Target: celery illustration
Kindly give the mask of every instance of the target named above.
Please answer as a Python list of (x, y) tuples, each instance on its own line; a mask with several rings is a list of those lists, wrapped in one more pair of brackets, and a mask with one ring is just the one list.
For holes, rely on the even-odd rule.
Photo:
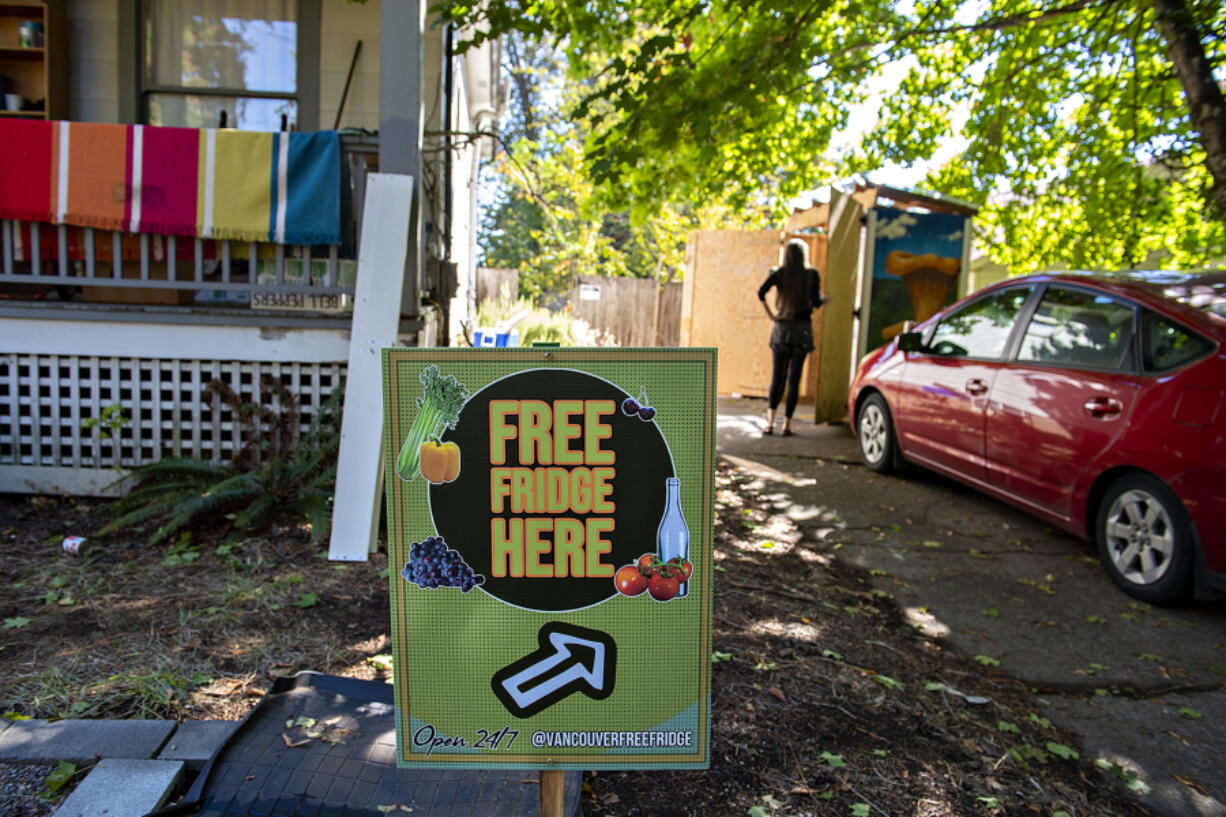
[(411, 481), (419, 474), (419, 454), (422, 444), (431, 439), (437, 440), (448, 428), (454, 427), (468, 394), (467, 388), (452, 375), (442, 376), (437, 365), (429, 365), (419, 377), (424, 387), (423, 396), (417, 399), (419, 409), (396, 460), (396, 473), (402, 480)]

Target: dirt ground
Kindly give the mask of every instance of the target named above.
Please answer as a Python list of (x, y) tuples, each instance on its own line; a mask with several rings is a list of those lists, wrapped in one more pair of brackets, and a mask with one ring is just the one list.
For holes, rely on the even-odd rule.
[[(1126, 795), (1125, 783), (1079, 754), (1076, 740), (1039, 715), (1035, 697), (1026, 685), (916, 632), (867, 572), (840, 560), (836, 545), (809, 540), (732, 466), (721, 463), (718, 475), (711, 768), (707, 771), (589, 773), (585, 776), (584, 809), (588, 817), (749, 814), (753, 817), (796, 815), (1150, 815)], [(106, 519), (101, 502), (0, 495), (0, 531), (6, 543), (0, 575), (0, 711), (32, 717), (129, 717), (234, 720), (246, 714), (275, 677), (307, 669), (364, 678), (385, 677), (389, 661), (386, 558), (380, 553), (369, 564), (331, 563), (302, 527), (288, 523), (259, 537), (235, 537), (218, 530), (196, 530), (172, 546), (146, 547), (139, 533), (100, 540), (86, 555), (70, 556), (60, 548), (65, 535), (91, 533)]]

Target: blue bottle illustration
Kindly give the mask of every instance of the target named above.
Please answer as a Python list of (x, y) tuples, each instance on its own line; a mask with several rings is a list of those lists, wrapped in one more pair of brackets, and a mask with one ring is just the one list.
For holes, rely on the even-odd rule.
[[(677, 557), (689, 562), (689, 531), (682, 511), (680, 497), (680, 480), (674, 476), (666, 480), (667, 492), (666, 508), (658, 529), (657, 538), (657, 551), (661, 560), (666, 562)], [(688, 581), (681, 583), (677, 598), (688, 595)]]

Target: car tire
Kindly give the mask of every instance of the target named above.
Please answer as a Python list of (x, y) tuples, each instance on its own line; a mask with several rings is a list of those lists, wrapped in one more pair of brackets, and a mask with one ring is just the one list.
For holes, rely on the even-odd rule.
[(856, 429), (861, 455), (866, 466), (872, 471), (884, 474), (893, 472), (897, 466), (896, 443), (891, 414), (884, 398), (879, 393), (873, 393), (866, 398), (858, 413)]
[(1100, 504), (1096, 515), (1095, 536), (1100, 557), (1112, 580), (1126, 593), (1145, 602), (1160, 605), (1176, 604), (1186, 599), (1190, 593), (1195, 551), (1193, 528), (1183, 504), (1164, 482), (1147, 474), (1131, 474), (1120, 478), (1110, 485)]

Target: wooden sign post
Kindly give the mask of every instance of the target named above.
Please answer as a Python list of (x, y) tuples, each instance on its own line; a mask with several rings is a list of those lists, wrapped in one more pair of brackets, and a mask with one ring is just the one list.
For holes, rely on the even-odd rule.
[(561, 770), (541, 770), (540, 775), (540, 817), (564, 817), (564, 778), (565, 772)]

